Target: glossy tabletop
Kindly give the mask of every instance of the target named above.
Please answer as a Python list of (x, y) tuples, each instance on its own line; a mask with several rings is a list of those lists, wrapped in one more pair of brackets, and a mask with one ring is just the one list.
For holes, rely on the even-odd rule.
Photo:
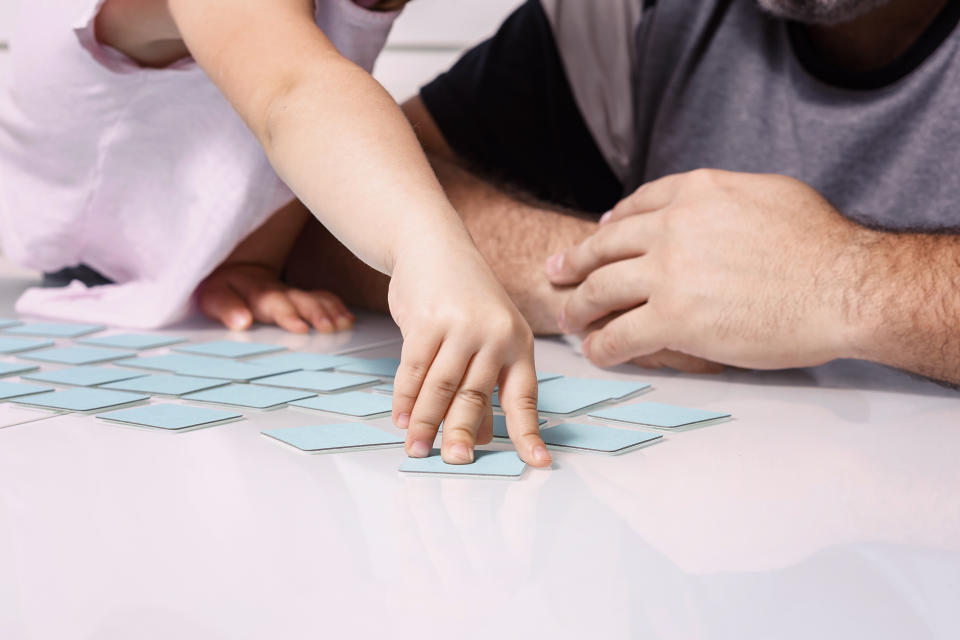
[[(190, 639), (237, 638), (892, 638), (960, 638), (960, 403), (957, 392), (880, 367), (847, 361), (815, 369), (767, 373), (739, 371), (710, 376), (593, 367), (562, 339), (537, 341), (538, 369), (566, 375), (644, 380), (655, 387), (644, 399), (732, 412), (733, 421), (667, 435), (658, 444), (616, 457), (555, 451), (552, 470), (529, 470), (517, 481), (402, 476), (402, 449), (323, 455), (303, 455), (259, 435), (265, 428), (344, 421), (304, 411), (244, 411), (245, 420), (188, 433), (159, 433), (111, 425), (89, 416), (30, 413), (31, 421), (0, 429), (0, 638)], [(398, 356), (398, 333), (388, 318), (363, 315), (354, 333), (300, 338), (262, 327), (248, 337), (307, 351)], [(246, 339), (197, 321), (171, 330), (195, 340)], [(17, 275), (0, 280), (0, 314), (10, 314), (13, 298), (28, 280)], [(370, 422), (391, 431), (388, 417)]]

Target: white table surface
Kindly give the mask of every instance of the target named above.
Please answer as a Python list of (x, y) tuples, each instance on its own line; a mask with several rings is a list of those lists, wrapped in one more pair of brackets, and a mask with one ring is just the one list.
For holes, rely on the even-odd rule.
[[(540, 340), (537, 344), (538, 368), (570, 375), (643, 379), (656, 387), (645, 399), (732, 411), (735, 421), (666, 436), (660, 444), (617, 457), (554, 452), (554, 468), (529, 471), (518, 481), (406, 477), (396, 472), (404, 454), (398, 449), (312, 457), (292, 451), (258, 435), (263, 428), (334, 421), (318, 413), (249, 411), (242, 422), (181, 434), (159, 433), (108, 425), (88, 416), (61, 415), (0, 429), (0, 639), (422, 638), (960, 638), (960, 406), (956, 392), (882, 368), (847, 362), (813, 370), (764, 373), (733, 371), (715, 377), (594, 368), (560, 340)], [(363, 355), (398, 355), (397, 331), (386, 318), (364, 317), (353, 334), (305, 339), (262, 328), (249, 337), (316, 351), (340, 351), (373, 345)], [(0, 312), (6, 312), (29, 278), (17, 272), (0, 281)], [(198, 340), (224, 337), (229, 333), (199, 322), (174, 330)]]

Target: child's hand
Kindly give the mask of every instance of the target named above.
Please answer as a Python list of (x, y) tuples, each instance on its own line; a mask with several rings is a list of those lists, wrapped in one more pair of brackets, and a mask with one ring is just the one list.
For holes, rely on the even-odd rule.
[(407, 429), (406, 450), (411, 457), (428, 456), (440, 425), (443, 421), (441, 456), (447, 463), (460, 464), (473, 462), (473, 445), (489, 443), (492, 438), (492, 418), (491, 397), (496, 384), (511, 438), (521, 459), (534, 466), (549, 466), (552, 459), (539, 435), (536, 376), (533, 357), (532, 331), (476, 251), (435, 250), (433, 246), (408, 262), (398, 259), (393, 272), (389, 295), (391, 311), (404, 336), (401, 363), (394, 383), (393, 420), (398, 427)]
[(335, 295), (324, 291), (304, 291), (292, 288), (282, 283), (274, 272), (262, 265), (243, 263), (228, 263), (220, 266), (199, 285), (197, 292), (197, 300), (203, 313), (231, 329), (242, 330), (249, 328), (254, 320), (262, 323), (275, 324), (288, 331), (295, 333), (306, 333), (312, 327), (318, 331), (327, 333), (351, 328), (355, 318)]

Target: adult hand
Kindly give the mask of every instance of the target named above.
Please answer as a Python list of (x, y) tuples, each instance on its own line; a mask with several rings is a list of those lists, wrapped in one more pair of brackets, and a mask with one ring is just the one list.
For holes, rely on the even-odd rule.
[[(857, 297), (870, 294), (858, 290), (858, 274), (862, 273), (872, 233), (844, 218), (824, 199), (805, 183), (783, 176), (700, 170), (649, 182), (619, 204), (585, 242), (547, 261), (548, 277), (556, 284), (579, 284), (561, 312), (560, 326), (570, 332), (590, 331), (583, 345), (584, 354), (599, 366), (608, 366), (668, 350), (708, 361), (753, 368), (779, 368), (816, 365), (836, 358), (854, 356)], [(590, 326), (617, 311), (622, 313), (598, 329)]]
[(244, 330), (250, 327), (254, 320), (268, 324), (276, 324), (292, 333), (307, 333), (311, 327), (325, 333), (352, 328), (354, 317), (334, 294), (324, 291), (306, 291), (290, 287), (282, 282), (272, 270), (262, 265), (246, 263), (228, 263), (220, 266), (202, 282), (197, 291), (197, 301), (202, 311), (211, 319), (221, 322), (230, 329)]

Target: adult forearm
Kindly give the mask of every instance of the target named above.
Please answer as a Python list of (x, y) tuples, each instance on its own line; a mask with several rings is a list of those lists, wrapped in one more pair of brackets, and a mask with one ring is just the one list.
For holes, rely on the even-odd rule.
[(844, 306), (847, 315), (857, 329), (853, 356), (890, 365), (954, 384), (960, 384), (960, 235), (902, 234), (865, 232), (860, 254), (856, 284), (848, 290)]

